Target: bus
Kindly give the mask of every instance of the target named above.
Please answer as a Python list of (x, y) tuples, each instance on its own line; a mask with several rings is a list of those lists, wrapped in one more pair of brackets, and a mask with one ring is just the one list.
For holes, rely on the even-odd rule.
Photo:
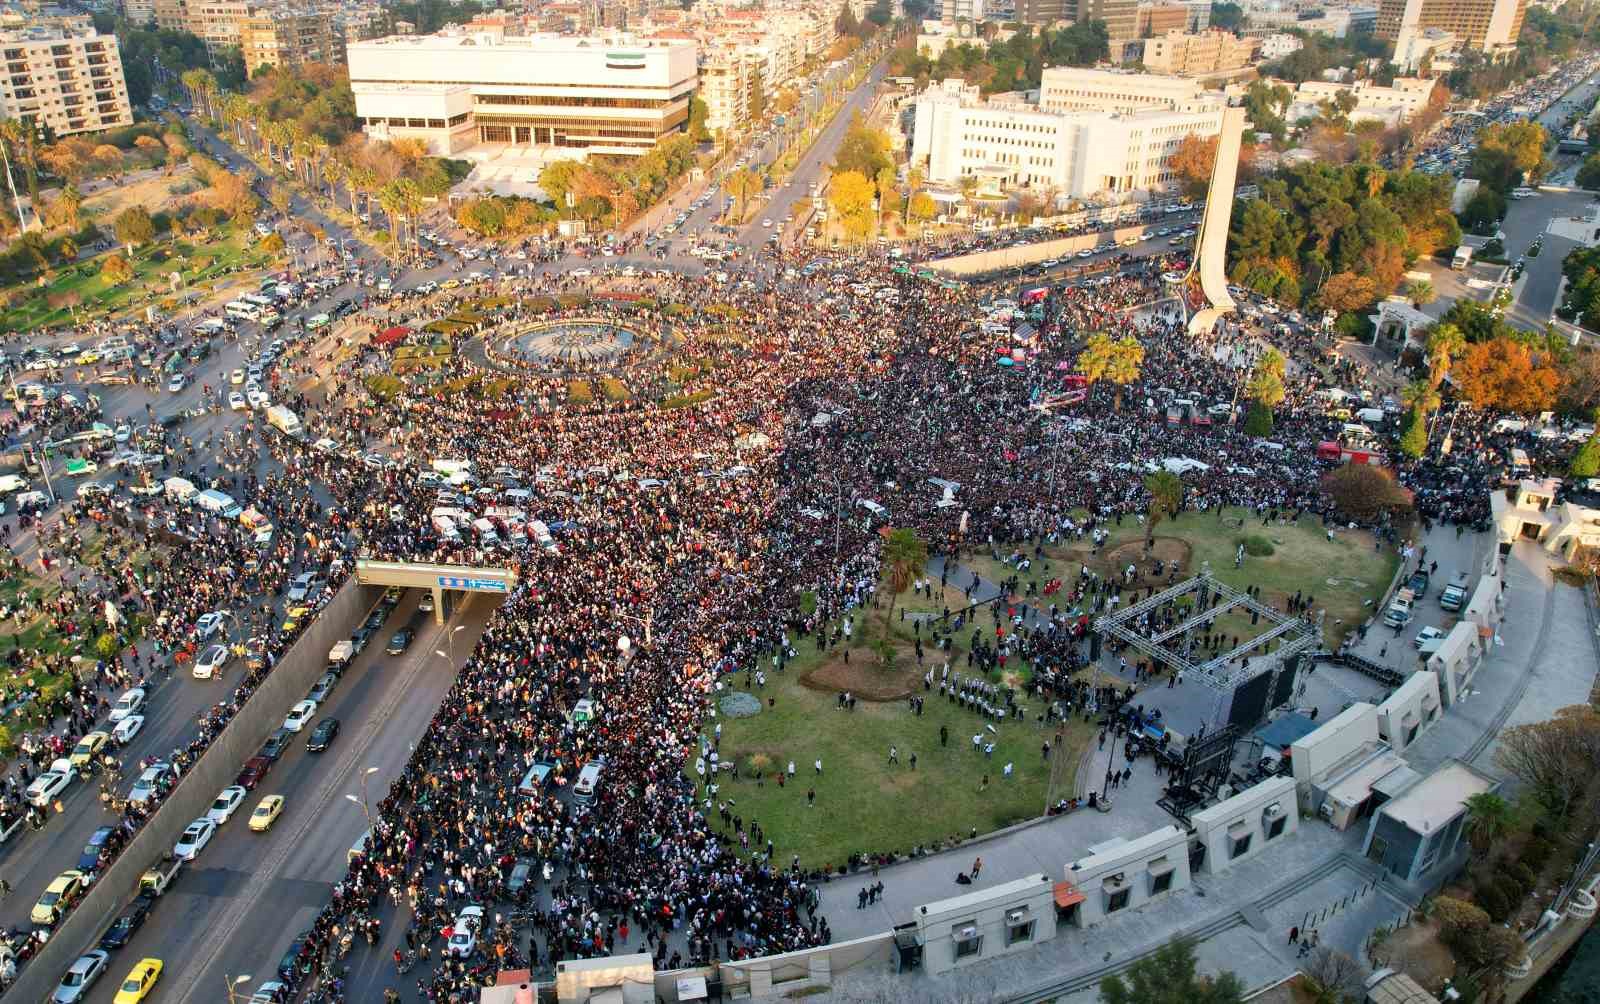
[(232, 318), (254, 321), (258, 320), (261, 312), (259, 307), (254, 304), (240, 300), (227, 303), (224, 309), (225, 315)]

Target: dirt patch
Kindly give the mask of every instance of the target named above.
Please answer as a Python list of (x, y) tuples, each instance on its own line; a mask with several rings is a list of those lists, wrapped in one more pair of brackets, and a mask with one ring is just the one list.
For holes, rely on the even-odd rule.
[(886, 702), (904, 698), (920, 686), (923, 674), (916, 667), (913, 649), (898, 649), (895, 665), (887, 669), (881, 666), (872, 652), (863, 649), (853, 652), (851, 662), (847, 663), (840, 658), (821, 665), (801, 678), (801, 684), (810, 689), (827, 693), (849, 692), (859, 699), (871, 702)]
[[(1152, 550), (1147, 553), (1142, 539), (1126, 542), (1090, 560), (1088, 565), (1106, 579), (1122, 582), (1124, 572), (1130, 564), (1135, 565), (1134, 587), (1170, 584), (1171, 567), (1174, 560), (1179, 563), (1178, 579), (1190, 577), (1196, 571), (1191, 567), (1193, 548), (1188, 542), (1180, 538), (1156, 536), (1153, 540)], [(1161, 576), (1157, 577), (1155, 571), (1157, 560), (1162, 564)]]
[(83, 209), (107, 222), (132, 205), (143, 205), (152, 215), (172, 208), (203, 187), (193, 175), (192, 169), (184, 164), (171, 175), (161, 174), (115, 185), (93, 193), (84, 200)]
[(1424, 987), (1441, 987), (1445, 980), (1453, 978), (1456, 971), (1456, 962), (1450, 950), (1438, 940), (1436, 929), (1426, 922), (1415, 921), (1408, 925), (1394, 930), (1383, 942), (1378, 952), (1380, 959), (1387, 965), (1407, 974)]

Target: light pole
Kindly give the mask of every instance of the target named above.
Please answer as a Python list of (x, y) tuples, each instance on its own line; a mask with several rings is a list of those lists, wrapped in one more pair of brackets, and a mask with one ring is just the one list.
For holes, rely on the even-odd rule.
[(448, 653), (443, 649), (435, 649), (435, 655), (444, 660), (453, 668), (457, 665), (454, 655), (454, 641), (456, 634), (465, 629), (466, 625), (458, 625), (452, 629), (447, 638)]
[(239, 1004), (247, 999), (236, 993), (234, 988), (247, 983), (253, 978), (248, 974), (241, 975), (228, 981), (225, 973), (225, 979), (227, 986), (227, 991), (229, 1004)]
[(366, 769), (361, 776), (361, 794), (359, 798), (355, 794), (345, 793), (345, 798), (361, 807), (370, 833), (374, 828), (367, 793), (367, 783), (370, 776), (378, 771), (378, 767), (372, 766)]

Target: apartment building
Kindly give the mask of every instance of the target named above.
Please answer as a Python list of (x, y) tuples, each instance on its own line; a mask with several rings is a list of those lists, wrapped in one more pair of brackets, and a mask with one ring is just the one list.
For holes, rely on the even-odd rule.
[(1141, 39), (1165, 35), (1170, 31), (1187, 32), (1190, 19), (1190, 8), (1181, 4), (1141, 4), (1137, 9), (1136, 37)]
[(1386, 126), (1397, 125), (1427, 108), (1435, 88), (1435, 80), (1413, 77), (1396, 77), (1390, 87), (1379, 86), (1367, 80), (1346, 83), (1312, 80), (1302, 82), (1295, 91), (1295, 100), (1287, 112), (1288, 120), (1293, 121), (1303, 117), (1316, 117), (1324, 102), (1330, 102), (1341, 93), (1349, 93), (1356, 98), (1356, 106), (1349, 116), (1352, 122), (1377, 121)]
[(707, 105), (707, 129), (714, 135), (720, 132), (731, 136), (741, 132), (750, 125), (751, 102), (759, 82), (760, 71), (756, 61), (736, 46), (728, 46), (704, 52), (699, 67), (698, 95)]
[(1243, 38), (1218, 30), (1192, 34), (1173, 29), (1161, 36), (1143, 40), (1143, 66), (1152, 72), (1182, 76), (1201, 76), (1228, 73), (1247, 67), (1255, 60), (1261, 44), (1259, 39)]
[(1176, 180), (1169, 159), (1187, 135), (1208, 136), (1220, 134), (1223, 108), (1221, 101), (1199, 111), (1148, 110), (1132, 113), (1058, 111), (983, 102), (976, 87), (954, 79), (932, 85), (915, 100), (910, 147), (912, 165), (923, 168), (930, 183), (957, 184), (964, 177), (977, 177), (1010, 188), (1044, 189), (1078, 199), (1165, 187)]
[(332, 17), (329, 13), (306, 11), (256, 11), (239, 23), (239, 45), (246, 69), (252, 73), (261, 66), (296, 66), (306, 63), (342, 63), (344, 58), (344, 46), (337, 41)]
[(1397, 41), (1397, 49), (1408, 46), (1410, 36), (1434, 29), (1451, 34), (1465, 46), (1496, 55), (1510, 53), (1518, 40), (1526, 12), (1527, 0), (1382, 0), (1376, 22), (1376, 32), (1380, 38)]
[(1187, 77), (1069, 67), (1049, 67), (1042, 71), (1039, 103), (1040, 110), (1055, 113), (1081, 111), (1132, 114), (1153, 111), (1183, 111), (1210, 110), (1225, 100), (1220, 94), (1207, 94), (1198, 80)]
[(251, 15), (253, 10), (251, 0), (154, 0), (154, 19), (159, 28), (187, 31), (201, 38), (205, 42), (209, 52), (216, 54), (227, 48), (240, 45), (240, 24)]
[(1016, 0), (1016, 20), (1023, 25), (1047, 26), (1059, 23), (1074, 24), (1085, 21), (1099, 20), (1106, 23), (1109, 37), (1113, 42), (1137, 38), (1138, 12), (1138, 0)]
[(0, 33), (0, 118), (11, 118), (47, 127), (58, 136), (94, 132), (131, 124), (133, 120), (118, 43), (115, 35), (100, 35), (92, 28), (34, 26)]
[(123, 0), (122, 11), (130, 23), (140, 26), (147, 26), (155, 20), (155, 7), (154, 0)]
[(397, 36), (350, 43), (346, 51), (357, 116), (368, 134), (381, 139), (412, 137), (424, 140), (432, 152), (446, 156), (477, 145), (561, 147), (582, 156), (588, 153), (643, 155), (662, 138), (686, 130), (689, 104), (697, 83), (697, 45), (691, 41), (537, 35), (513, 38), (460, 32), (421, 36)]
[(1304, 42), (1297, 36), (1282, 32), (1275, 32), (1261, 37), (1261, 57), (1265, 60), (1274, 60), (1283, 58), (1303, 48)]

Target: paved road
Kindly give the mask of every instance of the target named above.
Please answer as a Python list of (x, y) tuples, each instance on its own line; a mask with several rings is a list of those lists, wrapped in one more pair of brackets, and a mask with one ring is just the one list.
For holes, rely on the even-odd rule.
[(1505, 245), (1508, 259), (1512, 261), (1526, 254), (1535, 238), (1543, 237), (1541, 254), (1526, 260), (1526, 268), (1518, 298), (1509, 319), (1521, 328), (1542, 329), (1551, 319), (1558, 302), (1563, 258), (1579, 244), (1573, 240), (1546, 232), (1551, 220), (1585, 213), (1594, 200), (1592, 196), (1581, 192), (1569, 193), (1541, 191), (1535, 197), (1511, 201), (1502, 228), (1506, 235)]
[[(385, 656), (382, 640), (410, 617), (418, 598), (413, 592), (395, 609), (383, 631), (356, 660), (319, 714), (341, 718), (341, 733), (326, 754), (306, 753), (303, 733), (157, 906), (146, 926), (115, 956), (110, 975), (120, 977), (139, 957), (156, 956), (166, 963), (159, 999), (166, 1004), (220, 1001), (228, 979), (250, 973), (252, 987), (271, 978), (291, 939), (314, 919), (345, 872), (347, 851), (367, 828), (362, 808), (344, 797), (361, 794), (361, 778), (370, 765), (378, 768), (366, 785), (369, 799), (376, 803), (403, 766), (411, 748), (456, 677), (457, 667), (436, 654), (459, 625), (452, 647), (459, 657), (472, 651), (496, 604), (484, 598), (464, 604), (446, 626), (428, 625), (404, 657)], [(285, 812), (272, 830), (262, 834), (248, 830), (248, 812), (269, 792), (286, 796)], [(382, 976), (377, 957), (363, 946), (347, 960), (356, 976)], [(108, 979), (89, 998), (91, 1004), (109, 1004), (117, 988)]]

